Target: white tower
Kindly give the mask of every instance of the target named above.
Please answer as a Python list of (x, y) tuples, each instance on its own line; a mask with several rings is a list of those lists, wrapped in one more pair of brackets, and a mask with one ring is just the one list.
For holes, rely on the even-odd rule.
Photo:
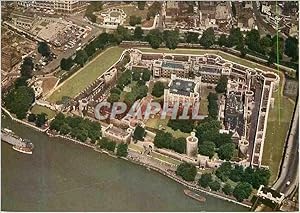
[(195, 137), (195, 132), (191, 132), (191, 135), (186, 138), (186, 154), (190, 157), (197, 157), (198, 151), (198, 139), (199, 138)]

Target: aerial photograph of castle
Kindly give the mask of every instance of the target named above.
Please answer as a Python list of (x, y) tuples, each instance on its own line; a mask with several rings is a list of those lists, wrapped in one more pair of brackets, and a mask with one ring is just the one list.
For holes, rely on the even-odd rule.
[(8, 212), (30, 211), (69, 212), (219, 212), (272, 211), (299, 212), (299, 1), (94, 1), (72, 0), (31, 0), (5, 1), (1, 2), (1, 211)]

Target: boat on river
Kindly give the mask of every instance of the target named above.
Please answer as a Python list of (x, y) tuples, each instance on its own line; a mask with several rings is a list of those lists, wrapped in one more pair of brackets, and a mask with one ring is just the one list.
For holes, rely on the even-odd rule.
[(190, 190), (186, 189), (184, 190), (184, 194), (200, 202), (205, 202), (206, 200), (206, 198)]
[(11, 130), (9, 129), (4, 128), (2, 129), (1, 130), (1, 140), (8, 143), (12, 145), (12, 148), (16, 151), (26, 154), (32, 154), (34, 147), (33, 143), (26, 139), (23, 139), (17, 135)]

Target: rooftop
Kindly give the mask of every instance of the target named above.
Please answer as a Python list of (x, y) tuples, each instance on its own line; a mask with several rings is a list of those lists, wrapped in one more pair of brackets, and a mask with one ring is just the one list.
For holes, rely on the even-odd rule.
[(183, 64), (179, 62), (169, 61), (163, 61), (162, 66), (162, 67), (176, 69), (184, 69), (184, 65)]
[(190, 96), (190, 93), (193, 93), (196, 84), (192, 81), (184, 80), (180, 79), (176, 79), (172, 81), (170, 88), (170, 92), (173, 93), (186, 96)]

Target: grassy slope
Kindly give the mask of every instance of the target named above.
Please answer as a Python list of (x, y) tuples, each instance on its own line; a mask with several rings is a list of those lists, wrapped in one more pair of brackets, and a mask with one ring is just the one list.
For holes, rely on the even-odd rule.
[(56, 112), (46, 107), (41, 106), (37, 105), (34, 105), (31, 110), (32, 113), (36, 114), (45, 113), (47, 114), (47, 118), (49, 119), (53, 118), (56, 114)]
[(271, 184), (275, 181), (278, 174), (280, 164), (283, 153), (284, 146), (286, 137), (288, 132), (291, 120), (294, 107), (294, 103), (286, 97), (282, 95), (282, 89), (283, 85), (281, 80), (280, 89), (272, 95), (275, 100), (274, 108), (270, 108), (270, 111), (268, 120), (266, 137), (264, 147), (264, 151), (262, 161), (262, 165), (268, 165), (272, 173), (271, 175), (270, 182)]
[(59, 100), (64, 96), (74, 97), (83, 90), (90, 84), (94, 81), (112, 65), (118, 60), (120, 56), (124, 49), (119, 47), (113, 47), (106, 50), (98, 56), (92, 61), (86, 65), (63, 83), (63, 85), (56, 90), (47, 100), (54, 103)]

